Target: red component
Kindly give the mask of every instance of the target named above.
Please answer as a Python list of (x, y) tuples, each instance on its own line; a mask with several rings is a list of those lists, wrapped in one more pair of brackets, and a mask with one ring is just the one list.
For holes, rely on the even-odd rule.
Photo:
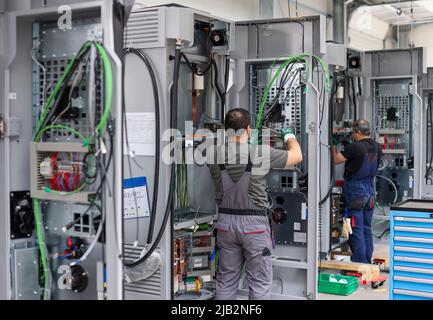
[(59, 180), (58, 165), (57, 161), (59, 154), (60, 153), (53, 153), (50, 158), (52, 167), (54, 172), (53, 174), (53, 178), (52, 178), (48, 180), (50, 189), (57, 191), (61, 190), (60, 189)]
[(362, 274), (355, 272), (346, 272), (345, 275), (348, 276), (352, 276), (360, 278), (362, 277)]
[(377, 259), (373, 259), (373, 264), (377, 265), (384, 264), (385, 262), (385, 260), (383, 259), (375, 258)]
[(71, 174), (69, 172), (65, 172), (62, 177), (63, 179), (63, 184), (65, 188), (65, 191), (69, 192), (72, 191), (70, 187), (71, 187), (70, 184), (70, 178)]
[(343, 187), (344, 185), (344, 180), (337, 180), (335, 185), (338, 187)]
[(59, 174), (57, 173), (56, 172), (53, 176), (53, 178), (49, 180), (50, 186), (51, 189), (57, 191), (61, 190), (60, 189), (59, 180)]
[(386, 277), (384, 276), (379, 276), (379, 277), (374, 279), (371, 281), (371, 285), (373, 289), (376, 289), (384, 284), (386, 280)]
[(67, 246), (69, 247), (73, 247), (73, 241), (72, 237), (68, 237), (67, 242)]

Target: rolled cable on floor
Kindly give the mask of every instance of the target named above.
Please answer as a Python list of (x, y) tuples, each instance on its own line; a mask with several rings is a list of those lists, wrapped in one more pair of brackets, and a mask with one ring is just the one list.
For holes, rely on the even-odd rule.
[(376, 177), (382, 179), (386, 181), (393, 187), (395, 195), (394, 199), (393, 204), (397, 203), (398, 197), (398, 189), (394, 182), (389, 178), (385, 176), (381, 175), (377, 175)]

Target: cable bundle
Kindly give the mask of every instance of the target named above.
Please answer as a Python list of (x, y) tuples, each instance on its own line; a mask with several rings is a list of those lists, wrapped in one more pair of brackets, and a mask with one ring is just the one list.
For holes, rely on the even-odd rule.
[[(103, 46), (96, 42), (89, 41), (84, 44), (67, 66), (63, 75), (48, 98), (43, 107), (41, 116), (38, 122), (33, 141), (36, 142), (41, 142), (45, 133), (50, 130), (64, 130), (71, 133), (82, 141), (83, 146), (87, 146), (99, 143), (103, 144), (105, 129), (109, 126), (110, 145), (112, 147), (113, 135), (113, 129), (111, 125), (107, 126), (109, 122), (112, 97), (112, 71), (110, 62), (107, 54)], [(96, 48), (97, 56), (103, 63), (105, 102), (103, 112), (100, 120), (93, 130), (91, 135), (86, 137), (76, 130), (68, 126), (55, 124), (59, 117), (55, 116), (62, 106), (62, 98), (67, 94), (67, 85), (71, 80), (74, 74), (80, 71), (80, 66), (88, 57), (92, 47)], [(51, 281), (50, 269), (48, 265), (49, 255), (45, 240), (45, 235), (42, 214), (39, 199), (34, 198), (33, 203), (36, 226), (36, 230), (44, 276), (44, 299), (49, 299), (50, 295)], [(103, 185), (106, 178), (106, 172), (111, 162), (113, 148), (111, 147), (109, 153), (108, 162), (100, 158), (98, 166), (101, 175), (100, 184), (96, 192), (97, 196), (93, 199), (88, 208), (80, 217), (79, 220), (90, 211), (92, 207), (97, 206), (97, 200), (101, 195)], [(96, 244), (102, 232), (105, 219), (104, 213), (101, 212), (102, 218), (94, 240), (82, 257), (75, 264), (86, 259)], [(85, 182), (80, 186), (74, 190), (62, 192), (56, 191), (48, 187), (45, 191), (55, 193), (62, 196), (67, 196), (81, 191), (96, 180), (96, 174), (92, 182)], [(77, 221), (73, 221), (64, 228), (64, 231), (72, 227)], [(97, 153), (93, 154), (97, 158), (106, 152)], [(90, 155), (86, 155), (86, 159)]]
[[(331, 93), (331, 79), (330, 74), (328, 68), (326, 64), (321, 58), (314, 55), (307, 53), (305, 53), (288, 59), (282, 63), (268, 84), (266, 88), (260, 103), (259, 108), (257, 115), (256, 122), (256, 130), (261, 128), (264, 116), (264, 111), (266, 103), (273, 86), (279, 76), (283, 71), (283, 75), (282, 80), (286, 79), (294, 65), (299, 63), (308, 64), (307, 59), (310, 58), (320, 67), (326, 83), (326, 89), (327, 93)], [(280, 83), (279, 90), (277, 97), (280, 95), (282, 90), (285, 86)], [(274, 66), (277, 60), (275, 60), (272, 66)], [(309, 75), (310, 78), (313, 75)], [(284, 81), (281, 83), (284, 84)]]

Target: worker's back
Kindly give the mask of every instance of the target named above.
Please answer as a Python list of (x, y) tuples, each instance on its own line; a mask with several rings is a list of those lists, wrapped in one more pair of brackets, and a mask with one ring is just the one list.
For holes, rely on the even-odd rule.
[(353, 143), (345, 147), (345, 149), (342, 153), (347, 160), (345, 164), (345, 172), (344, 176), (345, 180), (345, 185), (344, 192), (346, 203), (350, 205), (350, 202), (367, 200), (375, 195), (375, 178), (378, 172), (379, 163), (382, 155), (381, 147), (372, 139), (368, 138)]
[(219, 204), (224, 195), (221, 178), (221, 164), (223, 164), (232, 181), (236, 183), (240, 180), (246, 171), (249, 159), (252, 163), (252, 167), (248, 190), (248, 194), (252, 202), (259, 208), (267, 208), (269, 204), (266, 189), (266, 176), (272, 168), (284, 168), (287, 161), (287, 151), (277, 150), (265, 145), (252, 147), (248, 144), (248, 148), (241, 147), (239, 143), (226, 143), (225, 147), (220, 147), (218, 153), (224, 155), (224, 163), (208, 164), (214, 184), (217, 204)]

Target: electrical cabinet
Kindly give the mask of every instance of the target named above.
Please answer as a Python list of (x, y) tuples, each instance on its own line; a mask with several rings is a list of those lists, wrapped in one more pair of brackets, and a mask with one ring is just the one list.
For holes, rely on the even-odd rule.
[(433, 199), (433, 148), (431, 147), (433, 140), (433, 83), (432, 79), (433, 73), (433, 68), (428, 68), (427, 73), (423, 76), (422, 85), (421, 96), (423, 100), (423, 112), (421, 121), (423, 129), (422, 136), (422, 141), (425, 146), (422, 150), (422, 157), (421, 177), (425, 179), (422, 180), (422, 186), (421, 197), (427, 199)]
[(2, 85), (0, 113), (7, 124), (0, 146), (1, 160), (0, 176), (2, 181), (1, 196), (1, 236), (0, 265), (1, 275), (0, 297), (4, 299), (24, 300), (29, 299), (75, 300), (92, 299), (120, 299), (122, 295), (122, 277), (121, 262), (118, 257), (118, 245), (122, 243), (121, 233), (116, 232), (116, 225), (121, 225), (121, 190), (113, 189), (121, 180), (121, 158), (115, 155), (122, 149), (120, 132), (116, 128), (116, 119), (121, 119), (121, 65), (116, 46), (114, 9), (119, 7), (119, 1), (70, 1), (62, 13), (58, 11), (58, 2), (48, 1), (44, 7), (34, 1), (22, 1), (19, 5), (11, 1), (6, 4), (1, 35), (7, 44), (1, 53), (0, 66)]
[[(216, 254), (214, 230), (217, 211), (215, 201), (214, 187), (208, 167), (195, 161), (196, 151), (205, 138), (214, 131), (221, 129), (225, 114), (229, 107), (230, 88), (233, 77), (231, 53), (235, 40), (233, 23), (190, 8), (172, 5), (133, 10), (125, 31), (125, 47), (130, 52), (125, 57), (125, 115), (129, 141), (124, 143), (128, 149), (124, 155), (124, 176), (126, 180), (146, 177), (149, 203), (152, 211), (150, 216), (124, 220), (124, 245), (128, 263), (137, 261), (146, 246), (157, 243), (156, 250), (162, 259), (159, 268), (145, 279), (125, 284), (125, 299), (211, 299), (214, 294), (214, 279), (216, 267)], [(137, 148), (137, 136), (129, 133), (137, 130), (137, 126), (149, 130), (151, 150), (146, 153)], [(164, 159), (167, 148), (171, 148), (169, 128), (175, 128), (175, 147), (179, 161), (173, 165)], [(182, 56), (178, 74), (179, 80), (175, 81), (175, 57), (178, 46)], [(158, 139), (154, 132), (160, 133), (160, 154), (155, 154), (155, 145)], [(138, 119), (146, 115), (155, 121), (140, 123)], [(159, 179), (159, 186), (155, 189), (155, 179)], [(159, 170), (155, 170), (155, 162), (160, 164)], [(151, 80), (150, 69), (156, 76)], [(142, 62), (148, 59), (149, 67)], [(176, 81), (178, 89), (172, 89)], [(151, 88), (156, 85), (156, 91)], [(155, 219), (152, 223), (152, 214)]]
[[(210, 299), (214, 296), (217, 251), (214, 232), (217, 215), (213, 182), (205, 162), (197, 162), (205, 140), (219, 140), (226, 112), (235, 106), (245, 108), (251, 113), (254, 127), (253, 143), (264, 142), (277, 149), (285, 148), (280, 138), (282, 129), (292, 127), (301, 145), (304, 161), (288, 169), (271, 171), (266, 182), (270, 205), (269, 214), (275, 246), (273, 261), (274, 273), (272, 298), (316, 299), (318, 262), (325, 258), (333, 246), (340, 246), (341, 202), (341, 168), (333, 169), (331, 149), (333, 134), (342, 145), (351, 140), (350, 125), (354, 119), (369, 119), (374, 129), (374, 138), (383, 148), (384, 156), (377, 185), (380, 205), (389, 207), (402, 200), (427, 195), (431, 181), (431, 150), (424, 145), (431, 135), (430, 108), (421, 108), (420, 83), (424, 68), (424, 50), (419, 48), (361, 53), (326, 42), (326, 20), (324, 16), (232, 22), (193, 9), (172, 5), (136, 9), (125, 15), (125, 28), (119, 27), (113, 12), (119, 1), (79, 1), (70, 6), (72, 27), (59, 31), (57, 7), (41, 7), (30, 0), (23, 10), (7, 10), (3, 18), (7, 29), (1, 33), (9, 45), (0, 57), (0, 83), (7, 89), (0, 93), (3, 102), (0, 114), (0, 176), (4, 182), (0, 191), (2, 236), (0, 246), (0, 297), (11, 299)], [(430, 104), (431, 93), (427, 83), (422, 94)], [(152, 270), (141, 270), (147, 257), (151, 260)], [(247, 293), (247, 284), (242, 280), (240, 294)]]
[[(421, 185), (423, 180), (421, 176), (422, 166), (422, 157), (424, 146), (422, 140), (423, 135), (422, 116), (422, 100), (420, 94), (420, 84), (423, 75), (426, 71), (424, 58), (426, 51), (422, 48), (390, 50), (365, 52), (362, 70), (365, 86), (358, 113), (359, 117), (370, 119), (376, 142), (382, 146), (384, 156), (380, 166), (377, 186), (378, 196), (378, 202), (383, 206), (388, 207), (393, 204), (413, 197), (417, 198), (421, 196)], [(403, 61), (410, 61), (404, 64)]]
[[(329, 141), (329, 117), (328, 102), (331, 84), (331, 79), (326, 80), (322, 77), (328, 70), (322, 70), (316, 57), (327, 59), (327, 48), (324, 24), (325, 19), (321, 15), (296, 19), (277, 19), (236, 22), (236, 46), (232, 56), (235, 62), (236, 78), (232, 89), (237, 93), (231, 97), (232, 105), (247, 108), (253, 117), (253, 123), (256, 129), (266, 129), (268, 134), (259, 133), (258, 139), (276, 148), (284, 149), (280, 137), (282, 128), (293, 128), (303, 151), (303, 163), (285, 170), (272, 170), (267, 177), (267, 189), (270, 200), (270, 218), (275, 246), (273, 263), (274, 285), (272, 299), (286, 299), (292, 297), (304, 299), (315, 299), (317, 290), (317, 258), (328, 253), (330, 246), (330, 225), (331, 217), (330, 200), (327, 194), (331, 187)], [(242, 293), (247, 293), (247, 285), (243, 283)]]
[[(415, 197), (421, 197), (426, 165), (424, 159), (425, 142), (424, 115), (421, 93), (423, 75), (426, 71), (425, 64), (425, 48), (413, 48), (411, 49), (372, 51), (363, 52), (348, 50), (347, 64), (349, 68), (341, 76), (340, 82), (345, 94), (343, 98), (335, 104), (335, 128), (334, 133), (338, 135), (341, 144), (350, 143), (351, 126), (354, 120), (367, 119), (370, 123), (374, 140), (381, 146), (383, 154), (376, 183), (377, 193), (376, 206), (383, 211), (396, 203)], [(337, 169), (339, 179), (342, 179), (342, 168)], [(343, 130), (348, 132), (344, 138)]]

